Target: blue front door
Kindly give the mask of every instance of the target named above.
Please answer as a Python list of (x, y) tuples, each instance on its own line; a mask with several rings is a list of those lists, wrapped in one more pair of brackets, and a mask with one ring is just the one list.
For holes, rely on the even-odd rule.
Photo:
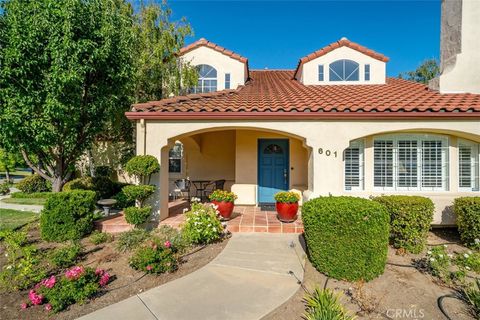
[(289, 180), (289, 143), (288, 139), (258, 139), (258, 203), (275, 203), (274, 194), (280, 191), (288, 190)]

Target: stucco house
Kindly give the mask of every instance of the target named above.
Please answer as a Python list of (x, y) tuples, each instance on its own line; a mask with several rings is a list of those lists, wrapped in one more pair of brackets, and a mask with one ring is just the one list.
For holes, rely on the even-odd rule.
[(480, 1), (447, 1), (442, 4), (441, 75), (428, 86), (385, 76), (389, 59), (384, 55), (344, 38), (330, 44), (300, 59), (295, 70), (249, 70), (248, 59), (202, 38), (181, 50), (181, 57), (198, 67), (200, 76), (198, 84), (189, 95), (133, 105), (132, 110), (125, 115), (136, 123), (136, 154), (151, 154), (159, 159), (162, 169), (154, 182), (159, 186), (158, 205), (160, 220), (168, 217), (168, 202), (173, 180), (188, 177), (193, 180), (207, 180), (226, 179), (226, 188), (238, 194), (237, 205), (254, 205), (273, 202), (273, 194), (279, 190), (298, 190), (304, 201), (322, 195), (346, 195), (366, 197), (382, 194), (403, 194), (428, 196), (434, 201), (436, 208), (434, 224), (454, 224), (451, 206), (455, 197), (479, 195), (480, 91), (480, 44), (478, 40)]

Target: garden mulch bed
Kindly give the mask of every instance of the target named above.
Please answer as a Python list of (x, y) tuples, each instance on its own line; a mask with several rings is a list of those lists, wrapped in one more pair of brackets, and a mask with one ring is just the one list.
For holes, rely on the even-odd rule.
[[(210, 245), (183, 258), (178, 270), (173, 273), (157, 275), (146, 275), (142, 272), (136, 271), (129, 267), (128, 262), (131, 252), (119, 253), (115, 248), (115, 241), (98, 245), (92, 245), (86, 237), (81, 242), (84, 247), (86, 254), (78, 264), (95, 268), (103, 268), (115, 277), (99, 295), (84, 305), (72, 305), (67, 310), (51, 315), (40, 306), (32, 307), (21, 311), (20, 304), (28, 300), (28, 290), (19, 292), (5, 293), (0, 293), (0, 319), (57, 319), (61, 320), (74, 319), (117, 302), (144, 291), (184, 276), (204, 266), (214, 259), (224, 248), (228, 240)], [(40, 241), (38, 227), (35, 227), (28, 232), (33, 242), (41, 249), (50, 249), (56, 245)], [(0, 257), (0, 269), (7, 262), (3, 253)]]
[[(440, 283), (435, 278), (412, 267), (402, 267), (388, 264), (383, 275), (367, 283), (354, 283), (329, 279), (326, 287), (342, 293), (341, 301), (347, 309), (359, 319), (411, 319), (446, 320), (437, 305), (437, 298), (443, 295), (454, 293), (454, 290)], [(303, 301), (306, 292), (301, 288), (290, 299), (266, 316), (261, 320), (300, 320), (305, 309)], [(450, 229), (438, 229), (429, 233), (428, 244), (447, 244), (450, 250), (461, 252), (468, 249), (458, 244), (458, 235)], [(443, 303), (446, 311), (453, 320), (468, 320), (475, 319), (468, 312), (466, 304), (459, 300), (446, 298)], [(327, 279), (325, 275), (317, 271), (307, 259), (305, 270), (304, 281), (306, 289), (311, 290), (316, 286), (323, 288)], [(412, 265), (412, 259), (420, 259), (424, 254), (416, 255), (408, 254), (403, 256), (397, 255), (394, 249), (390, 247), (388, 255), (388, 262), (403, 265)]]

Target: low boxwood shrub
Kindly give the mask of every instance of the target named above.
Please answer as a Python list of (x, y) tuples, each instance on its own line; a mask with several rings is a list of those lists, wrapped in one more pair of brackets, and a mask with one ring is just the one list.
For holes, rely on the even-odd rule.
[(386, 209), (390, 216), (391, 233), (394, 247), (404, 249), (412, 253), (420, 253), (425, 247), (429, 229), (433, 220), (434, 209), (434, 205), (431, 199), (425, 197), (415, 196), (394, 195), (390, 196), (381, 196), (373, 198), (373, 200), (383, 205)]
[(94, 190), (93, 178), (89, 177), (81, 177), (69, 181), (65, 183), (62, 189), (63, 191), (84, 190)]
[(146, 206), (141, 208), (137, 207), (129, 207), (124, 209), (125, 221), (126, 219), (127, 223), (131, 224), (137, 227), (138, 226), (146, 222), (150, 216), (152, 209), (150, 206)]
[(98, 176), (96, 177), (83, 177), (74, 179), (68, 182), (64, 185), (62, 189), (63, 191), (82, 190), (91, 190), (97, 192), (97, 198), (102, 199), (109, 198), (113, 196), (116, 192), (116, 186), (114, 182), (108, 177), (104, 176)]
[(468, 246), (476, 248), (480, 247), (480, 197), (462, 197), (454, 200), (454, 212), (456, 216), (457, 220), (457, 224), (460, 235), (462, 242)]
[(121, 210), (135, 205), (135, 201), (134, 199), (130, 199), (122, 190), (112, 197), (118, 202), (113, 206), (115, 209), (119, 209)]
[(158, 274), (168, 272), (172, 272), (176, 270), (178, 265), (178, 259), (176, 255), (177, 250), (176, 249), (169, 240), (168, 240), (163, 243), (159, 243), (155, 241), (151, 241), (148, 244), (141, 247), (135, 251), (129, 262), (131, 267), (137, 270), (143, 271), (147, 273), (154, 273)]
[(50, 254), (49, 260), (54, 266), (62, 268), (66, 268), (74, 265), (79, 256), (82, 252), (82, 247), (80, 243), (73, 243), (66, 246), (54, 249)]
[(384, 272), (387, 256), (389, 233), (389, 217), (384, 207), (380, 204), (367, 199), (351, 197), (320, 197), (304, 203), (302, 210), (302, 217), (309, 256), (312, 263), (319, 271), (337, 279), (345, 279), (350, 281), (359, 280), (370, 280), (380, 275)]
[(218, 241), (221, 237), (224, 230), (215, 208), (210, 204), (203, 204), (196, 202), (192, 202), (190, 210), (185, 213), (186, 219), (182, 229), (186, 239), (192, 243), (197, 244), (206, 244)]
[(16, 186), (19, 190), (25, 193), (45, 192), (50, 191), (51, 191), (52, 187), (51, 183), (39, 175), (38, 174), (34, 174), (24, 178), (24, 179), (19, 182)]
[(54, 193), (52, 192), (39, 192), (29, 193), (19, 192), (15, 192), (11, 194), (11, 198), (47, 198)]
[(40, 227), (42, 240), (60, 242), (78, 239), (86, 234), (90, 233), (93, 227), (93, 213), (95, 209), (95, 202), (96, 196), (95, 192), (86, 190), (73, 190), (75, 191), (61, 192), (52, 194), (47, 200), (40, 216)]
[(5, 183), (0, 183), (0, 195), (6, 195), (10, 193), (10, 184), (7, 182), (3, 182)]
[(93, 231), (89, 238), (90, 242), (95, 245), (99, 245), (99, 244), (107, 242), (111, 242), (113, 240), (113, 236), (110, 234), (105, 232), (101, 232), (97, 230), (96, 230), (94, 231)]

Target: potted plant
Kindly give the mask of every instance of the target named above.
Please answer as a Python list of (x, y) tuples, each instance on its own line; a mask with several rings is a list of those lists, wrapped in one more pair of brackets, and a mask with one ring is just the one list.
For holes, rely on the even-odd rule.
[(275, 194), (277, 216), (278, 219), (283, 222), (294, 222), (297, 218), (297, 214), (299, 206), (298, 202), (300, 199), (299, 193), (283, 191)]
[(211, 203), (215, 205), (220, 214), (224, 219), (229, 220), (233, 212), (235, 199), (237, 199), (237, 195), (232, 192), (221, 190), (214, 190), (209, 196)]

